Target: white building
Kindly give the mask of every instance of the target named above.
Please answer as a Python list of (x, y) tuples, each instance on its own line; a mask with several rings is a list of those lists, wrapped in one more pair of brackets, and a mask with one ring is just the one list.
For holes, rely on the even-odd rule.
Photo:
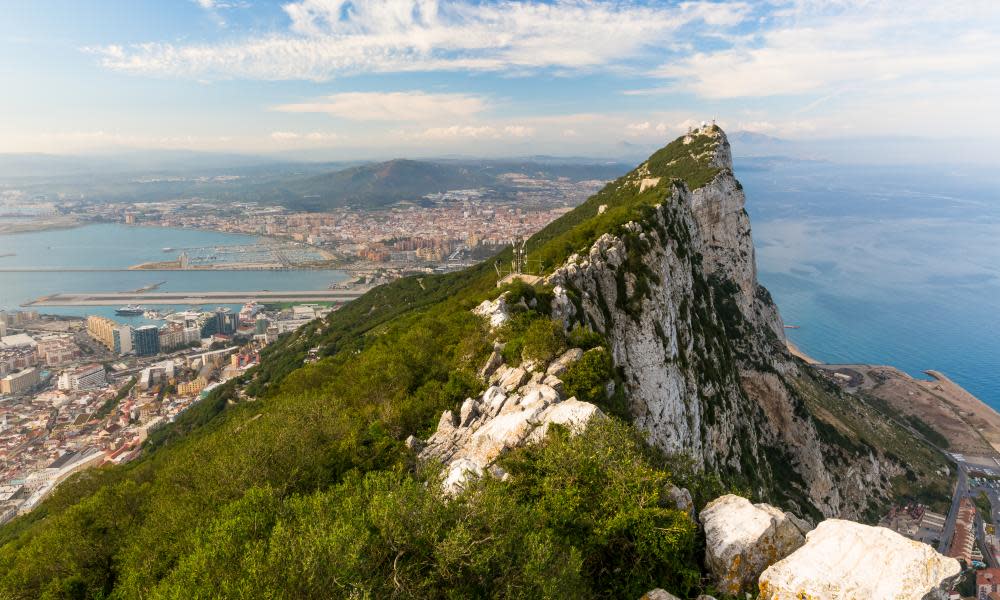
[(60, 376), (58, 382), (59, 389), (64, 390), (80, 390), (91, 389), (105, 386), (107, 383), (106, 372), (103, 366), (98, 364), (90, 364), (74, 370), (63, 372)]

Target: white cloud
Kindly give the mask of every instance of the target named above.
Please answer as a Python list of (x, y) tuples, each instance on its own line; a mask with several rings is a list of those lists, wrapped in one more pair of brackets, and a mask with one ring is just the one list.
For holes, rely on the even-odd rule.
[(462, 94), (431, 94), (419, 91), (407, 92), (359, 92), (335, 94), (315, 102), (281, 105), (274, 108), (275, 111), (298, 113), (324, 113), (344, 119), (362, 121), (426, 121), (451, 120), (470, 117), (485, 110), (488, 104), (481, 97)]
[(472, 0), (300, 0), (283, 6), (291, 22), (288, 30), (234, 41), (200, 44), (144, 43), (124, 47), (114, 45), (93, 49), (107, 68), (140, 74), (203, 78), (297, 79), (324, 80), (350, 73), (450, 70), (519, 70), (551, 67), (572, 70), (627, 64), (629, 60), (669, 45), (677, 37), (691, 37), (697, 28), (722, 31), (742, 21), (750, 10), (744, 2), (718, 3), (692, 0), (671, 6), (646, 5), (624, 0), (597, 2), (590, 0), (557, 0), (553, 2), (506, 0), (489, 5)]
[(655, 71), (654, 75), (675, 80), (679, 84), (705, 98), (735, 98), (814, 94), (841, 94), (846, 87), (861, 91), (898, 85), (902, 81), (915, 79), (951, 81), (964, 78), (975, 79), (1000, 68), (1000, 39), (994, 34), (1000, 22), (1000, 4), (972, 2), (954, 4), (916, 0), (905, 2), (869, 2), (849, 0), (837, 3), (792, 2), (781, 12), (775, 25), (723, 49), (696, 53), (664, 65)]
[(270, 134), (270, 138), (276, 142), (283, 144), (288, 144), (297, 146), (308, 145), (325, 144), (330, 142), (342, 140), (342, 136), (333, 132), (327, 132), (317, 131), (302, 133), (287, 131), (275, 131)]
[(535, 132), (534, 128), (521, 125), (514, 124), (510, 125), (453, 125), (445, 127), (432, 127), (417, 133), (408, 135), (410, 139), (430, 140), (441, 141), (467, 139), (490, 139), (494, 140), (505, 139), (517, 139), (531, 137)]

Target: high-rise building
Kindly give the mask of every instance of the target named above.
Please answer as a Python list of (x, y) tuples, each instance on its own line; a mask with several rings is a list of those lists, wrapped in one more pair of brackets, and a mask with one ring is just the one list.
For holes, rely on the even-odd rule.
[(113, 320), (104, 317), (91, 315), (87, 317), (86, 323), (88, 332), (93, 338), (101, 343), (110, 350), (120, 354), (126, 354), (132, 352), (132, 331), (130, 326), (120, 324)]
[(255, 323), (255, 334), (265, 334), (267, 330), (269, 325), (269, 321), (266, 317), (262, 315), (257, 315)]
[(132, 327), (125, 325), (121, 325), (113, 329), (113, 350), (119, 354), (127, 354), (133, 352), (133, 347), (132, 340), (133, 336)]
[(0, 320), (0, 337), (6, 336), (7, 334), (7, 327), (6, 318), (4, 315)]
[(153, 325), (147, 325), (133, 329), (132, 342), (133, 349), (136, 355), (141, 356), (152, 356), (158, 354), (160, 350), (159, 328)]
[(29, 390), (40, 382), (40, 375), (38, 370), (34, 368), (28, 368), (16, 373), (10, 374), (0, 380), (0, 393), (7, 394), (17, 394)]
[(161, 351), (167, 351), (184, 345), (184, 332), (183, 327), (179, 324), (170, 323), (159, 330), (159, 343)]
[(234, 334), (237, 329), (239, 315), (232, 312), (229, 308), (223, 307), (216, 308), (215, 316), (216, 322), (215, 329), (215, 333), (230, 335)]

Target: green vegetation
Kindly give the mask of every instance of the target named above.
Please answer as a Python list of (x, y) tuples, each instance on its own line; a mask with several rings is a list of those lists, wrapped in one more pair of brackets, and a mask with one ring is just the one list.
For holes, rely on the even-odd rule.
[[(0, 541), (0, 595), (15, 597), (189, 597), (223, 595), (298, 597), (340, 595), (437, 595), (446, 588), (456, 597), (487, 595), (545, 597), (639, 594), (654, 585), (675, 584), (678, 591), (694, 589), (698, 578), (694, 523), (671, 507), (662, 494), (671, 470), (663, 459), (650, 454), (628, 425), (614, 423), (575, 439), (555, 431), (549, 444), (510, 457), (511, 480), (485, 480), (453, 504), (436, 494), (435, 474), (420, 471), (404, 442), (410, 436), (427, 437), (444, 409), (453, 409), (484, 386), (475, 374), (499, 338), (510, 361), (550, 360), (569, 346), (562, 330), (549, 316), (552, 290), (517, 283), (507, 289), (514, 311), (510, 324), (494, 335), (470, 309), (498, 292), (489, 262), (461, 273), (405, 279), (379, 287), (320, 321), (283, 337), (265, 351), (261, 365), (210, 394), (170, 424), (150, 434), (142, 459), (126, 466), (86, 472), (66, 483), (37, 510), (5, 527)], [(601, 335), (578, 325), (567, 337), (589, 351), (567, 376), (571, 392), (607, 407), (606, 386), (615, 377)], [(322, 359), (307, 365), (303, 359), (316, 347)]]
[(972, 498), (982, 518), (986, 523), (993, 524), (992, 509), (991, 503), (987, 495), (984, 491), (980, 491), (979, 494)]
[(675, 590), (694, 591), (698, 582), (695, 524), (687, 515), (670, 507), (664, 491), (671, 478), (664, 463), (648, 453), (629, 427), (609, 421), (577, 437), (555, 430), (546, 445), (515, 453), (503, 463), (516, 475), (506, 482), (485, 478), (452, 502), (437, 493), (433, 473), (430, 486), (411, 475), (390, 469), (352, 475), (325, 491), (284, 497), (267, 487), (250, 489), (241, 499), (230, 504), (194, 537), (192, 550), (152, 590), (151, 597), (223, 596), (312, 598), (337, 597), (514, 597), (519, 598), (604, 597), (636, 597), (655, 585), (668, 585)]
[[(375, 289), (322, 320), (285, 335), (263, 352), (260, 366), (216, 389), (169, 424), (149, 434), (141, 459), (123, 466), (84, 471), (63, 484), (37, 509), (0, 528), (0, 598), (253, 598), (402, 597), (633, 598), (656, 586), (686, 597), (701, 591), (696, 524), (669, 501), (670, 485), (689, 487), (699, 505), (735, 484), (789, 506), (804, 486), (786, 453), (763, 447), (761, 461), (741, 450), (755, 433), (752, 422), (738, 424), (743, 476), (730, 471), (697, 475), (686, 457), (666, 457), (650, 448), (630, 424), (622, 373), (614, 368), (607, 340), (584, 320), (565, 329), (552, 318), (553, 289), (516, 282), (498, 291), (491, 261), (456, 274), (406, 278)], [(611, 416), (575, 436), (554, 425), (542, 444), (516, 450), (500, 459), (508, 479), (485, 477), (450, 501), (438, 494), (441, 474), (436, 466), (419, 464), (405, 440), (429, 437), (443, 411), (455, 409), (486, 386), (477, 373), (498, 341), (509, 364), (550, 360), (572, 346), (586, 351), (562, 376), (565, 393), (599, 405)], [(616, 182), (530, 239), (528, 249), (550, 270), (609, 231), (626, 240), (628, 270), (639, 298), (656, 275), (642, 270), (643, 241), (623, 227), (630, 220), (648, 221), (654, 205), (668, 202), (666, 236), (685, 257), (690, 237), (671, 203), (676, 186), (701, 187), (719, 172), (704, 160), (716, 138), (698, 135), (690, 145), (676, 141), (651, 157), (641, 176), (668, 180), (639, 193), (635, 173)], [(908, 448), (902, 429), (883, 428), (873, 409), (823, 388), (823, 383), (808, 376), (793, 384), (804, 401), (796, 413), (818, 415), (821, 436), (846, 451), (884, 447), (907, 457), (915, 482), (939, 466), (941, 457)], [(734, 357), (745, 325), (725, 300), (731, 290), (696, 273), (697, 257), (691, 257), (695, 294), (678, 309), (692, 324), (699, 351), (680, 355), (677, 362), (696, 371), (706, 389), (738, 386)], [(505, 291), (512, 318), (495, 333), (471, 309)], [(635, 298), (617, 298), (635, 319)], [(714, 398), (701, 398), (709, 421)], [(304, 359), (316, 349), (321, 360), (308, 364)], [(569, 289), (569, 299), (579, 307), (581, 298)], [(357, 189), (367, 190), (362, 169)]]
[(487, 185), (493, 182), (493, 177), (461, 166), (409, 160), (395, 160), (387, 162), (363, 165), (295, 180), (283, 181), (266, 195), (277, 195), (281, 203), (294, 210), (326, 210), (345, 206), (367, 209), (384, 208), (401, 201), (416, 201), (428, 194)]
[(939, 448), (946, 449), (950, 446), (948, 439), (920, 418), (914, 415), (910, 415), (906, 417), (906, 422), (922, 435), (930, 442)]
[[(952, 497), (949, 479), (939, 474), (950, 467), (940, 452), (915, 438), (911, 432), (897, 424), (897, 414), (886, 403), (868, 395), (848, 396), (833, 384), (808, 371), (806, 376), (796, 381), (796, 389), (805, 402), (805, 407), (813, 416), (821, 435), (840, 438), (839, 445), (844, 448), (858, 447), (866, 449), (879, 449), (902, 466), (905, 472), (892, 480), (894, 495), (899, 502), (914, 500), (927, 505), (938, 511), (946, 511)], [(873, 513), (867, 516), (874, 521), (881, 516)], [(828, 461), (842, 460), (837, 456), (830, 456)]]

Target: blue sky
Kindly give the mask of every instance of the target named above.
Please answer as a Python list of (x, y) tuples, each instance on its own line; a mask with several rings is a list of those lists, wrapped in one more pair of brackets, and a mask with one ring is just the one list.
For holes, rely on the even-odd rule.
[(515, 154), (612, 155), (628, 144), (647, 145), (672, 138), (692, 124), (714, 118), (729, 130), (750, 130), (795, 140), (889, 136), (996, 140), (1000, 129), (1000, 3), (777, 0), (770, 2), (685, 2), (552, 0), (547, 2), (467, 0), (126, 0), (0, 0), (0, 152), (76, 153), (121, 148), (158, 148), (267, 153), (299, 152), (347, 158), (460, 154), (495, 155)]

